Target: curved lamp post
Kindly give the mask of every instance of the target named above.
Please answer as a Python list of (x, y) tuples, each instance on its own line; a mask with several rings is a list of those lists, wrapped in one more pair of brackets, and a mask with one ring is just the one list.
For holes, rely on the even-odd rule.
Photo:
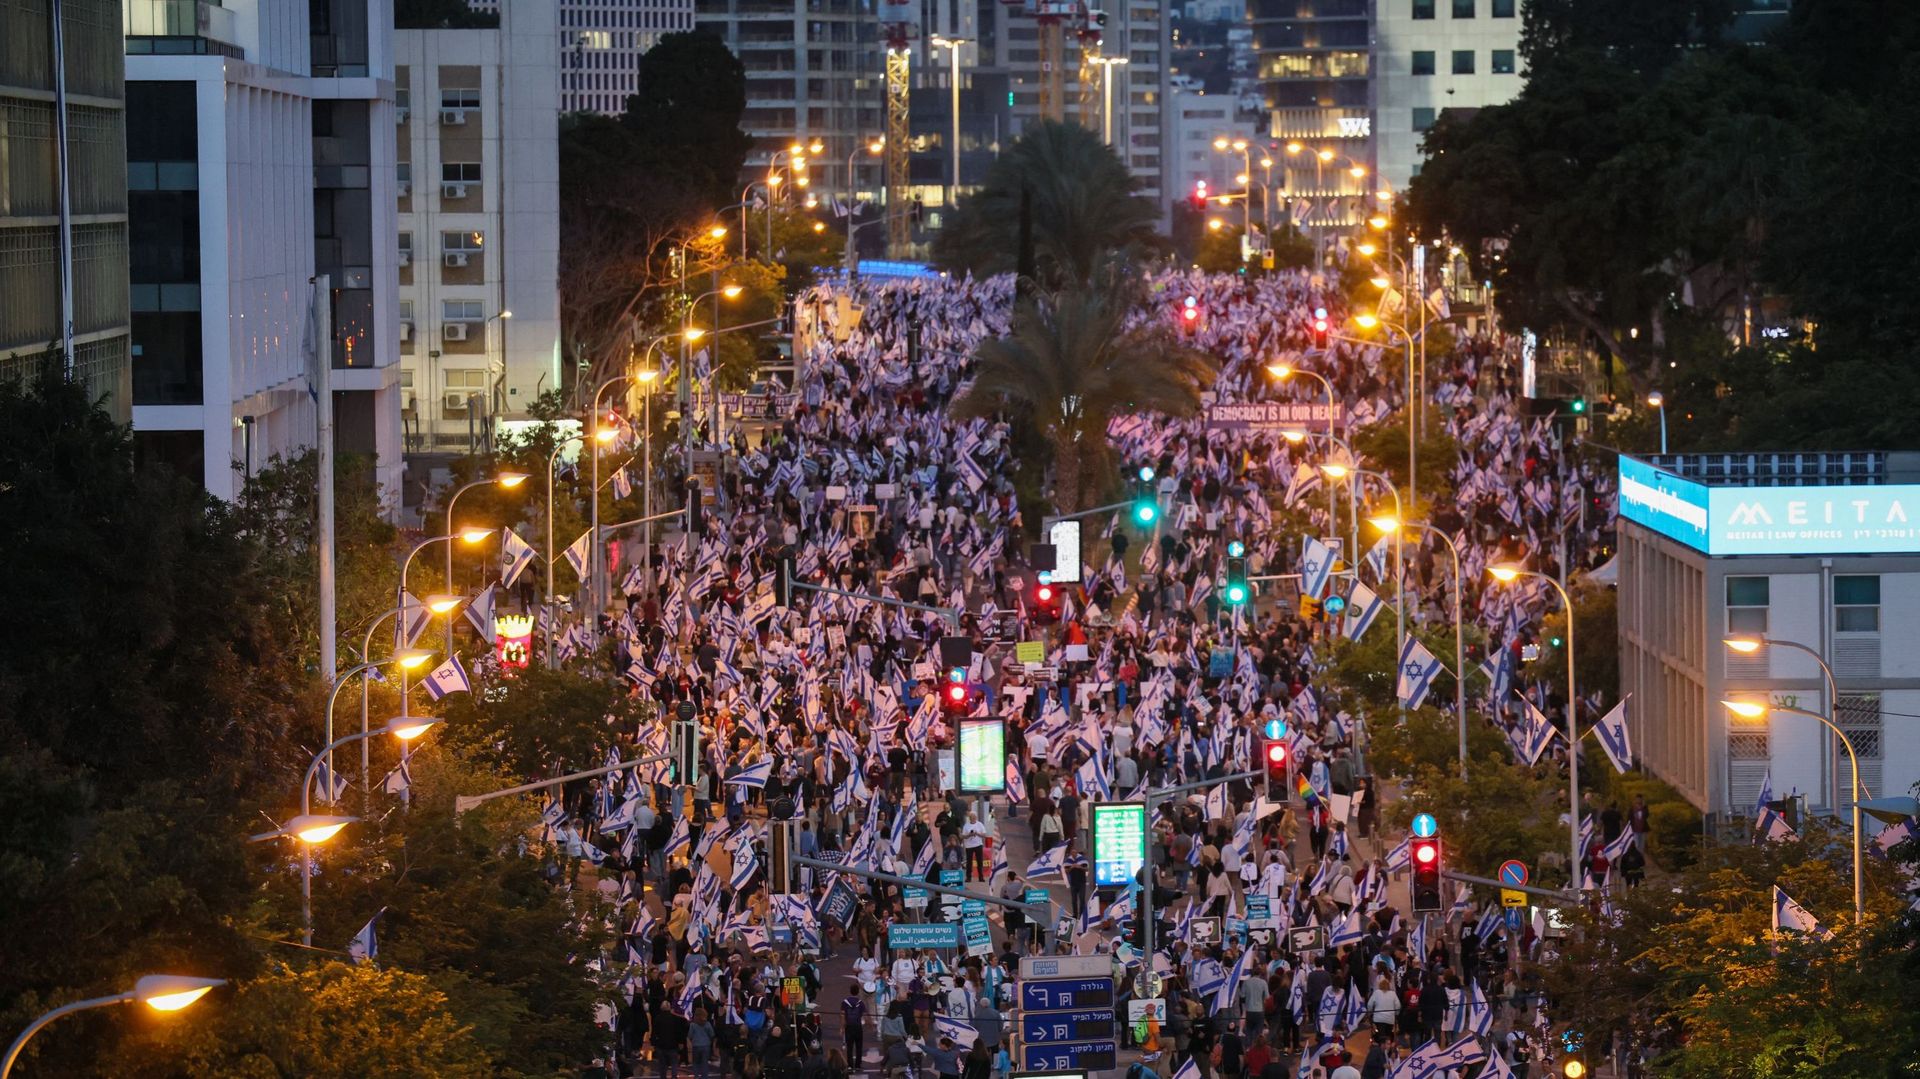
[(28, 1040), (43, 1028), (61, 1017), (81, 1011), (137, 1001), (162, 1014), (180, 1011), (196, 1002), (214, 988), (227, 984), (225, 979), (206, 978), (177, 975), (154, 974), (140, 977), (132, 990), (114, 995), (77, 1001), (54, 1009), (38, 1017), (13, 1041), (0, 1064), (0, 1079), (7, 1079)]
[[(446, 532), (454, 533), (453, 520), (455, 506), (459, 497), (470, 490), (480, 486), (496, 485), (506, 490), (512, 490), (521, 486), (529, 478), (525, 473), (506, 471), (494, 476), (470, 482), (457, 489), (447, 502), (446, 511)], [(446, 548), (445, 567), (445, 586), (448, 594), (460, 591), (455, 587), (453, 573), (454, 547), (450, 542)], [(446, 654), (451, 657), (454, 653), (453, 637), (454, 631), (454, 620), (447, 619)]]
[(1403, 521), (1383, 515), (1369, 519), (1369, 523), (1384, 532), (1396, 532), (1403, 528), (1413, 528), (1437, 536), (1445, 543), (1451, 555), (1453, 578), (1453, 615), (1456, 647), (1455, 652), (1456, 711), (1458, 729), (1458, 756), (1461, 780), (1466, 781), (1468, 776), (1467, 725), (1464, 698), (1464, 683), (1465, 679), (1463, 631), (1461, 562), (1458, 548), (1453, 538), (1429, 523), (1417, 521)]
[(1488, 567), (1488, 572), (1497, 582), (1510, 583), (1521, 577), (1531, 577), (1546, 581), (1558, 594), (1567, 613), (1567, 729), (1569, 769), (1570, 839), (1569, 888), (1578, 890), (1580, 879), (1578, 875), (1582, 852), (1579, 840), (1581, 817), (1579, 795), (1579, 773), (1580, 739), (1577, 726), (1577, 694), (1575, 686), (1575, 621), (1573, 607), (1568, 593), (1553, 576), (1507, 564)]
[(1722, 700), (1723, 705), (1734, 715), (1748, 719), (1763, 719), (1773, 712), (1783, 713), (1815, 719), (1823, 724), (1837, 736), (1848, 753), (1852, 774), (1852, 861), (1854, 892), (1854, 921), (1856, 925), (1864, 922), (1863, 873), (1860, 801), (1862, 794), (1857, 756), (1854, 747), (1845, 732), (1822, 713), (1796, 707), (1753, 701)]

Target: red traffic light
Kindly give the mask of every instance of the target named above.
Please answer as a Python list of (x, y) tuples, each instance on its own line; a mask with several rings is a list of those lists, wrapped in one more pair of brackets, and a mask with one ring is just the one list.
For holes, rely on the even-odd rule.
[(1415, 860), (1423, 865), (1433, 863), (1438, 857), (1438, 845), (1432, 841), (1415, 843), (1412, 854)]
[(1265, 753), (1268, 764), (1277, 766), (1286, 764), (1287, 748), (1284, 743), (1276, 742), (1271, 742), (1266, 747)]
[(1043, 604), (1052, 602), (1054, 596), (1054, 592), (1050, 585), (1040, 584), (1034, 593), (1036, 601)]
[(949, 701), (954, 704), (964, 704), (968, 696), (967, 686), (960, 684), (950, 684), (946, 689), (946, 695)]

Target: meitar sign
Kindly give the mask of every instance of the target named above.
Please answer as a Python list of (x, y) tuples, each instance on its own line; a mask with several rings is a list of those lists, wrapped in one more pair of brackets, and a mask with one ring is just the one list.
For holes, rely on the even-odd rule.
[(1712, 556), (1775, 555), (1896, 554), (1920, 553), (1920, 485), (1745, 487), (1706, 487), (1624, 456), (1620, 460), (1620, 514), (1626, 518)]

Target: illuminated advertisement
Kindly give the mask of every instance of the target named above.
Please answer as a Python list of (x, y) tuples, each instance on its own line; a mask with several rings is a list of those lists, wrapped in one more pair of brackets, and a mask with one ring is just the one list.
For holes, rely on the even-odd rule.
[(1126, 886), (1133, 882), (1146, 861), (1147, 825), (1146, 807), (1143, 802), (1095, 803), (1091, 806), (1092, 822), (1094, 882), (1096, 886)]
[(1756, 487), (1710, 487), (1676, 476), (1624, 455), (1620, 460), (1619, 486), (1620, 516), (1712, 556), (1766, 555), (1912, 554), (1920, 551), (1920, 485), (1847, 485)]
[(524, 669), (529, 665), (534, 618), (529, 615), (500, 614), (495, 617), (495, 647), (497, 660), (503, 667)]
[(1004, 792), (1006, 771), (1005, 722), (1002, 718), (961, 719), (956, 743), (958, 792), (962, 794), (991, 794)]

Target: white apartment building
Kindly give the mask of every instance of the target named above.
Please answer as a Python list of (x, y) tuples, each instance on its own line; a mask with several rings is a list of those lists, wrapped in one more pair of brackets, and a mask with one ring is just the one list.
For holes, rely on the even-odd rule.
[(1376, 7), (1373, 67), (1375, 103), (1373, 121), (1374, 149), (1378, 173), (1399, 192), (1419, 170), (1423, 134), (1443, 111), (1472, 110), (1509, 101), (1520, 93), (1525, 81), (1519, 65), (1522, 0), (1387, 0)]
[(557, 0), (516, 0), (505, 6), (498, 29), (401, 30), (395, 33), (397, 216), (398, 303), (396, 313), (400, 358), (400, 409), (408, 453), (471, 452), (484, 447), (500, 422), (523, 418), (540, 393), (560, 385), (558, 126), (561, 75), (555, 41), (560, 35)]
[[(310, 0), (310, 4), (220, 4), (126, 0), (126, 78), (134, 430), (141, 451), (202, 479), (209, 493), (232, 499), (247, 474), (276, 455), (297, 453), (315, 444), (316, 428), (308, 359), (315, 349), (330, 365), (337, 450), (373, 456), (382, 494), (397, 505), (401, 473), (394, 205), (392, 10), (389, 0)], [(319, 274), (331, 279), (332, 333), (321, 340), (312, 320), (312, 280)]]
[[(1749, 818), (1764, 780), (1777, 799), (1798, 798), (1813, 812), (1845, 813), (1852, 804), (1851, 766), (1840, 742), (1816, 719), (1778, 711), (1749, 718), (1732, 713), (1723, 701), (1785, 705), (1822, 714), (1846, 733), (1858, 755), (1861, 782), (1874, 797), (1909, 795), (1920, 776), (1920, 721), (1920, 665), (1920, 541), (1920, 458), (1912, 453), (1825, 453), (1686, 454), (1620, 461), (1618, 605), (1621, 687), (1637, 758), (1706, 813)], [(1730, 635), (1765, 640), (1757, 651), (1740, 653), (1725, 646)], [(1814, 656), (1823, 659), (1835, 677), (1831, 691)]]
[[(627, 98), (637, 91), (640, 58), (667, 33), (692, 31), (694, 23), (694, 0), (560, 0), (558, 12), (559, 32), (555, 39), (560, 80), (559, 111), (564, 112), (589, 111), (614, 116), (624, 113)], [(469, 0), (472, 10), (494, 13), (501, 12), (500, 0)]]
[[(1175, 199), (1192, 196), (1198, 182), (1205, 181), (1209, 192), (1216, 195), (1234, 192), (1242, 161), (1240, 154), (1217, 151), (1213, 144), (1215, 138), (1243, 139), (1265, 146), (1263, 134), (1252, 125), (1236, 121), (1236, 102), (1233, 94), (1209, 94), (1191, 87), (1172, 90), (1170, 111), (1172, 122), (1165, 152), (1169, 160), (1169, 187)], [(1256, 169), (1259, 154), (1254, 154)]]

